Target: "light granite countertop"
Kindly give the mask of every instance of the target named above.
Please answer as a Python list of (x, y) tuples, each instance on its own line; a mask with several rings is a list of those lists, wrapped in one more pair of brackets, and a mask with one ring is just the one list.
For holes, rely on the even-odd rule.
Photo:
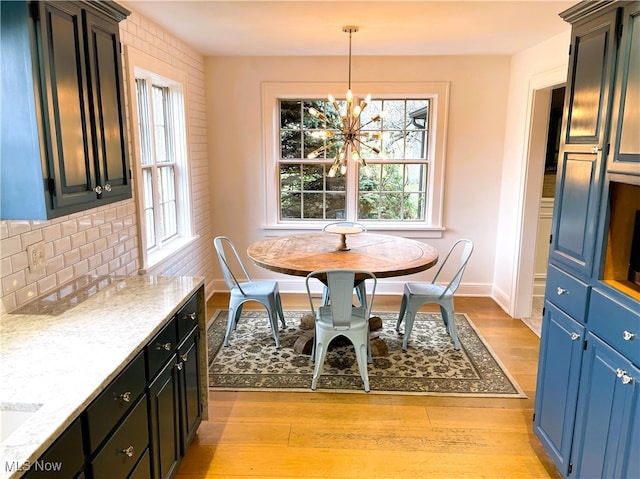
[(84, 410), (177, 311), (203, 284), (203, 277), (166, 277), (142, 276), (104, 277), (86, 277), (81, 281), (63, 288), (12, 313), (3, 313), (0, 317), (0, 409), (38, 409), (31, 416), (0, 443), (0, 479), (20, 477), (26, 470)]

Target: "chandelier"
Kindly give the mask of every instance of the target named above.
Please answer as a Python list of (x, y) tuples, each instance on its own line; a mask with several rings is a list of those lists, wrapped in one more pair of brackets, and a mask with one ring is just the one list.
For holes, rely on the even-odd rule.
[(339, 146), (338, 152), (328, 173), (328, 177), (334, 177), (338, 170), (343, 176), (347, 171), (347, 162), (349, 157), (361, 166), (365, 175), (370, 176), (371, 172), (365, 159), (361, 156), (360, 148), (364, 147), (373, 152), (380, 160), (385, 158), (378, 147), (363, 142), (360, 138), (380, 140), (383, 134), (379, 131), (361, 131), (367, 126), (382, 119), (385, 112), (378, 113), (365, 123), (361, 125), (360, 116), (372, 99), (370, 94), (358, 104), (354, 104), (351, 88), (351, 44), (352, 34), (360, 29), (356, 26), (343, 26), (342, 31), (349, 34), (349, 65), (348, 88), (346, 95), (345, 108), (341, 109), (334, 97), (329, 93), (328, 100), (340, 118), (340, 122), (334, 117), (330, 118), (312, 106), (308, 110), (310, 115), (323, 121), (325, 126), (324, 130), (312, 132), (312, 137), (324, 139), (324, 145), (318, 148), (307, 155), (307, 159), (316, 159), (320, 153)]

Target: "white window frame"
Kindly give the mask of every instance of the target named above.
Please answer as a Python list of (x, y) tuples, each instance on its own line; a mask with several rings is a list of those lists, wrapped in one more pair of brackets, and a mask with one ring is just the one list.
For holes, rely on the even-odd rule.
[[(352, 92), (363, 96), (370, 93), (373, 99), (429, 99), (432, 117), (431, 129), (432, 141), (428, 141), (429, 174), (427, 180), (427, 192), (428, 204), (424, 221), (390, 222), (367, 220), (367, 229), (401, 234), (406, 237), (425, 238), (441, 238), (445, 229), (443, 221), (444, 186), (446, 147), (446, 135), (448, 120), (450, 82), (401, 82), (397, 83), (352, 83)], [(262, 82), (263, 147), (263, 163), (265, 174), (264, 230), (268, 233), (281, 233), (320, 229), (327, 221), (310, 221), (280, 220), (279, 215), (279, 180), (278, 159), (280, 155), (279, 126), (279, 101), (290, 99), (325, 99), (329, 93), (340, 99), (346, 90), (343, 83), (312, 82), (308, 83), (290, 82)], [(346, 189), (357, 190), (357, 176), (349, 171), (347, 175)], [(347, 194), (347, 209), (354, 209), (352, 202)]]
[[(185, 109), (188, 102), (186, 73), (174, 67), (148, 55), (130, 46), (126, 46), (125, 52), (127, 67), (129, 91), (128, 97), (132, 140), (132, 151), (136, 206), (138, 213), (138, 222), (140, 269), (140, 274), (149, 273), (151, 269), (158, 268), (188, 246), (197, 239), (193, 231), (193, 216), (191, 196), (191, 176), (187, 140), (189, 136), (189, 127)], [(173, 143), (175, 156), (176, 197), (177, 207), (177, 235), (150, 250), (146, 248), (147, 240), (146, 235), (141, 163), (136, 90), (136, 78), (145, 78), (160, 86), (169, 87), (172, 116)], [(156, 230), (156, 236), (160, 233)]]

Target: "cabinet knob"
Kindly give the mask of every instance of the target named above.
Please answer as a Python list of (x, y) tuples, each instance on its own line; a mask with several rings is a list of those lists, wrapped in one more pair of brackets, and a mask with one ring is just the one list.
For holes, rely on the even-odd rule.
[(593, 146), (591, 150), (591, 151), (593, 154), (597, 154), (598, 152), (602, 151), (602, 147), (598, 146)]
[(630, 376), (626, 374), (624, 374), (621, 379), (623, 385), (624, 384), (629, 384), (632, 382), (633, 378)]
[(121, 450), (120, 452), (128, 457), (132, 457), (134, 453), (134, 447), (131, 445), (126, 448)]
[(97, 194), (101, 194), (103, 190), (103, 188), (99, 185), (95, 187), (94, 190)]
[(177, 362), (176, 367), (179, 371), (182, 371), (183, 367), (182, 363), (178, 363)]
[(110, 184), (106, 184), (104, 187), (104, 190), (108, 192), (110, 192), (112, 190), (112, 186)]
[(579, 339), (580, 338), (580, 334), (576, 333), (577, 332), (572, 332), (570, 336), (571, 340), (574, 341)]
[(123, 402), (127, 403), (131, 401), (131, 393), (132, 392), (128, 391), (123, 393), (120, 395), (120, 400)]
[(197, 313), (193, 312), (188, 315), (188, 317), (189, 319), (194, 320), (196, 319), (196, 314)]
[(558, 287), (557, 290), (557, 295), (559, 295), (568, 294), (568, 290), (564, 289), (565, 288)]
[(157, 344), (157, 349), (160, 350), (170, 351), (172, 347), (172, 343), (170, 342), (166, 342), (168, 343), (161, 344)]
[(625, 330), (623, 333), (623, 339), (626, 341), (630, 341), (634, 339), (635, 338), (635, 334)]
[(184, 354), (180, 356), (180, 357), (183, 362), (187, 362), (188, 358), (188, 353), (184, 353)]
[(621, 369), (622, 368), (617, 368), (616, 371), (616, 375), (618, 378), (622, 378), (622, 376), (626, 374), (626, 371)]

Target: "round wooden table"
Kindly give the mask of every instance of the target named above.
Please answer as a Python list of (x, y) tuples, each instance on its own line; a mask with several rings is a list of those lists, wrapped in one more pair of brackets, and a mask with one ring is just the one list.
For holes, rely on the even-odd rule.
[(313, 271), (325, 269), (338, 269), (365, 270), (373, 273), (379, 278), (407, 275), (424, 271), (435, 265), (438, 259), (438, 251), (433, 246), (414, 240), (388, 235), (368, 233), (350, 234), (347, 238), (349, 250), (339, 250), (341, 243), (340, 235), (327, 232), (299, 234), (268, 238), (250, 245), (247, 251), (249, 258), (257, 265), (269, 270), (290, 275), (305, 276)]

